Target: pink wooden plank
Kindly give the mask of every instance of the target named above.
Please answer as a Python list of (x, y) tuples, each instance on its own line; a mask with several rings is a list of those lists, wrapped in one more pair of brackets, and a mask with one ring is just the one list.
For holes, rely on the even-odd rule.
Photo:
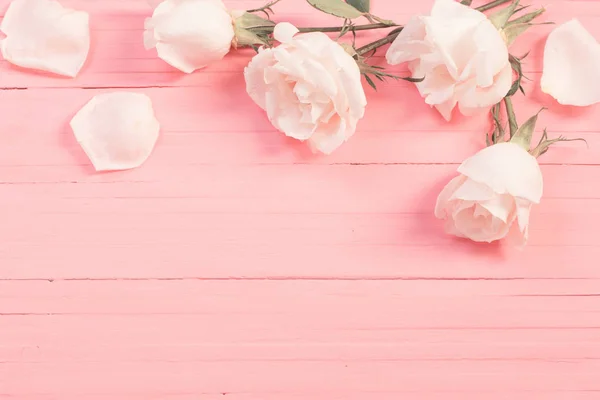
[[(377, 93), (369, 92), (369, 104), (366, 117), (360, 122), (358, 130), (352, 139), (331, 156), (312, 155), (306, 147), (274, 130), (263, 113), (245, 94), (243, 82), (239, 77), (220, 90), (205, 96), (206, 88), (167, 88), (138, 90), (152, 97), (163, 130), (160, 144), (144, 169), (153, 165), (164, 171), (163, 165), (197, 164), (267, 164), (298, 163), (321, 164), (356, 163), (459, 163), (482, 147), (485, 139), (484, 134), (489, 128), (488, 116), (484, 114), (469, 119), (460, 117), (450, 125), (421, 101), (415, 88), (407, 84), (390, 84), (381, 88)], [(0, 131), (5, 132), (0, 138), (0, 182), (18, 176), (6, 167), (85, 165), (85, 169), (78, 168), (80, 174), (91, 170), (90, 164), (76, 142), (68, 124), (73, 115), (93, 96), (107, 90), (59, 89), (22, 90), (0, 91), (0, 103), (5, 104), (6, 116), (0, 120)], [(550, 136), (583, 137), (588, 141), (589, 148), (582, 142), (560, 143), (539, 160), (545, 164), (597, 164), (600, 159), (597, 106), (580, 109), (556, 106), (548, 98), (534, 93), (532, 98), (517, 97), (515, 103), (522, 121), (538, 111), (543, 104), (552, 108), (541, 115), (538, 127), (539, 133), (547, 126)], [(384, 111), (390, 103), (399, 109), (391, 119)], [(408, 106), (419, 107), (420, 113), (409, 115)], [(78, 172), (71, 168), (60, 168), (66, 173)], [(235, 118), (230, 117), (232, 105), (235, 105)], [(51, 102), (57, 105), (49, 108)]]

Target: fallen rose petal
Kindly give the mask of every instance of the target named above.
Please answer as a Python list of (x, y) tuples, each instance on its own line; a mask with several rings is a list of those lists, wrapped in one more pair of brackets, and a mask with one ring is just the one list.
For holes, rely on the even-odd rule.
[(562, 105), (586, 106), (600, 102), (600, 45), (596, 40), (582, 25), (578, 20), (574, 19), (555, 28), (548, 37), (544, 51), (543, 72), (541, 80), (542, 91), (552, 96)]
[(75, 77), (85, 63), (90, 48), (89, 15), (85, 12), (66, 8), (56, 1), (52, 0), (14, 0), (10, 4), (0, 26), (0, 30), (7, 36), (0, 41), (0, 49), (4, 58), (11, 63), (22, 67), (51, 72), (70, 77)]
[(121, 170), (134, 168), (140, 166), (150, 155), (158, 138), (160, 126), (155, 116), (150, 98), (144, 94), (127, 92), (114, 92), (94, 96), (75, 116), (70, 123), (77, 140), (91, 161), (97, 171)]

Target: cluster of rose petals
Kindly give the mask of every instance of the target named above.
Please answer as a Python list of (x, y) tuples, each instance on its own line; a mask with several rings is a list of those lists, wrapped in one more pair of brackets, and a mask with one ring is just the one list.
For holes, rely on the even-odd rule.
[(485, 148), (462, 163), (458, 170), (460, 175), (450, 181), (439, 195), (435, 209), (435, 217), (446, 220), (446, 231), (450, 234), (480, 242), (491, 242), (502, 239), (508, 235), (514, 222), (517, 222), (520, 242), (525, 243), (528, 237), (529, 216), (532, 205), (540, 202), (543, 190), (543, 178), (537, 160), (518, 144), (508, 142), (498, 144)]
[(268, 117), (273, 126), (290, 137), (308, 142), (313, 149), (329, 155), (354, 134), (359, 119), (363, 117), (366, 105), (366, 98), (362, 84), (360, 70), (355, 60), (345, 49), (322, 32), (316, 32), (297, 35), (298, 29), (288, 23), (280, 23), (275, 28), (274, 37), (282, 44), (274, 48), (261, 49), (245, 69), (247, 92), (257, 105), (267, 112)]
[(386, 55), (388, 63), (393, 65), (408, 62), (408, 66), (414, 78), (425, 78), (422, 82), (415, 84), (428, 105), (434, 106), (446, 120), (450, 120), (457, 104), (462, 114), (469, 115), (485, 110), (502, 100), (512, 86), (512, 74), (507, 46), (501, 34), (484, 14), (453, 0), (436, 0), (429, 16), (412, 17), (403, 30), (391, 45)]

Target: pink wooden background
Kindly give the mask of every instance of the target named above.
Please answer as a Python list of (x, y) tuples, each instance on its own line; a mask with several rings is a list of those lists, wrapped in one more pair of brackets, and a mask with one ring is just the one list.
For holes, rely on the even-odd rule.
[[(151, 10), (144, 0), (63, 0), (64, 4), (90, 11), (93, 37), (91, 56), (79, 77), (72, 80), (24, 71), (0, 62), (0, 398), (26, 400), (166, 400), (565, 399), (600, 399), (600, 137), (600, 108), (574, 109), (558, 106), (539, 91), (542, 47), (551, 26), (541, 26), (525, 35), (512, 49), (517, 56), (533, 49), (524, 68), (534, 83), (527, 83), (528, 98), (517, 98), (518, 113), (524, 120), (544, 104), (552, 108), (539, 121), (554, 136), (585, 137), (590, 147), (575, 142), (557, 146), (541, 159), (546, 188), (543, 203), (533, 212), (530, 244), (522, 251), (501, 245), (476, 245), (445, 236), (440, 222), (431, 216), (436, 196), (463, 159), (482, 147), (487, 120), (485, 115), (448, 124), (424, 104), (411, 84), (393, 82), (374, 92), (367, 88), (369, 107), (355, 137), (331, 157), (317, 156), (273, 130), (262, 112), (246, 96), (241, 72), (252, 52), (237, 53), (203, 71), (184, 77), (142, 47), (142, 23)], [(150, 95), (163, 128), (155, 153), (141, 169), (124, 172), (95, 174), (67, 125), (70, 119), (93, 95), (124, 87)], [(561, 22), (576, 16), (600, 39), (600, 1), (545, 0), (548, 20)], [(373, 0), (376, 14), (403, 22), (412, 14), (429, 10), (432, 1)], [(277, 18), (333, 24), (335, 20), (318, 16), (301, 0), (283, 0)], [(262, 2), (230, 0), (227, 5), (246, 9)], [(1, 16), (9, 0), (0, 0)]]

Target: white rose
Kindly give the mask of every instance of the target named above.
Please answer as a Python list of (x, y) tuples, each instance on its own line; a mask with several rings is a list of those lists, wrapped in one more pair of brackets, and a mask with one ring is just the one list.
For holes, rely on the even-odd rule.
[(144, 43), (147, 50), (156, 47), (159, 57), (172, 66), (186, 73), (190, 73), (211, 63), (220, 60), (229, 52), (235, 36), (232, 17), (221, 0), (165, 0), (156, 7), (152, 17), (146, 20), (144, 36)]
[(366, 104), (366, 98), (361, 82), (361, 73), (355, 60), (345, 49), (322, 32), (308, 33), (294, 36), (299, 30), (289, 23), (280, 23), (275, 27), (274, 38), (283, 44), (275, 48), (261, 49), (245, 69), (245, 76), (248, 94), (266, 112), (272, 125), (290, 137), (307, 142), (312, 148), (328, 155), (352, 136), (355, 131), (359, 119), (363, 117)]
[(450, 120), (454, 109), (457, 103), (462, 114), (471, 115), (482, 109), (486, 109), (499, 102), (508, 92), (512, 84), (512, 74), (507, 46), (501, 34), (484, 14), (453, 0), (436, 0), (430, 16), (413, 17), (392, 44), (386, 55), (388, 63), (393, 65), (408, 62), (408, 66), (414, 78), (426, 78), (421, 82), (416, 84), (427, 104), (435, 106), (446, 120)]
[(543, 190), (543, 180), (541, 171), (536, 159), (520, 146), (514, 143), (500, 143), (484, 149), (462, 163), (458, 170), (461, 175), (451, 180), (438, 197), (435, 212), (436, 217), (446, 220), (446, 230), (450, 234), (480, 242), (492, 242), (503, 238), (508, 234), (512, 225), (516, 220), (523, 243), (528, 237), (529, 216), (532, 205), (540, 202)]

